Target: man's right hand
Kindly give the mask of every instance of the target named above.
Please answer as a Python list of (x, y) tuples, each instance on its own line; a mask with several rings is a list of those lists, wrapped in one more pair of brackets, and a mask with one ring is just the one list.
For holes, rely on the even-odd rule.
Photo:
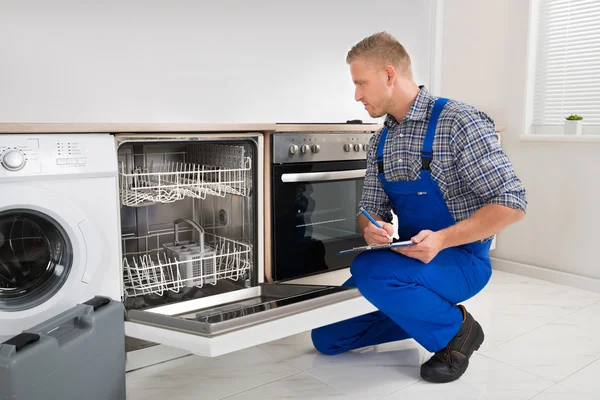
[(377, 227), (367, 219), (364, 215), (359, 215), (359, 226), (363, 233), (363, 235), (367, 244), (387, 244), (392, 241), (388, 238), (393, 236), (393, 225), (389, 223), (383, 221), (375, 217), (378, 222), (384, 229), (381, 229)]

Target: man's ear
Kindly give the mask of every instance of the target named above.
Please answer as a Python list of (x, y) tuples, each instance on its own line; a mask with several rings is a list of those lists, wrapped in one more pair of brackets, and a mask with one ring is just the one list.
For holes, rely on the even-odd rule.
[(385, 72), (387, 76), (387, 81), (388, 85), (392, 85), (395, 81), (397, 78), (397, 72), (395, 68), (391, 65), (387, 65), (385, 68)]

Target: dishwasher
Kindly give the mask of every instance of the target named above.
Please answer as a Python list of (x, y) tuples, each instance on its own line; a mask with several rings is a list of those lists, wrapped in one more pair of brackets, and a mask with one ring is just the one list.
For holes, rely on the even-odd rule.
[(115, 134), (119, 168), (119, 189), (122, 263), (122, 291), (126, 314), (125, 324), (127, 350), (141, 349), (159, 344), (203, 356), (216, 356), (256, 345), (373, 311), (374, 307), (363, 298), (356, 288), (346, 287), (288, 284), (281, 282), (267, 283), (264, 274), (264, 139), (262, 133), (247, 132)]

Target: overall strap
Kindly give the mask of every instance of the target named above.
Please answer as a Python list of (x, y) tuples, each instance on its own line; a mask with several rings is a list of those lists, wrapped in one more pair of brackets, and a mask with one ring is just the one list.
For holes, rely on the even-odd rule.
[(377, 162), (378, 169), (378, 173), (383, 173), (384, 169), (383, 168), (383, 153), (384, 147), (388, 132), (388, 128), (386, 126), (382, 132), (378, 145), (376, 158)]
[(432, 158), (432, 151), (434, 138), (438, 120), (441, 113), (448, 100), (447, 98), (438, 98), (434, 103), (434, 105), (427, 128), (425, 137), (421, 153), (422, 166), (421, 169), (424, 170), (430, 170), (430, 165)]

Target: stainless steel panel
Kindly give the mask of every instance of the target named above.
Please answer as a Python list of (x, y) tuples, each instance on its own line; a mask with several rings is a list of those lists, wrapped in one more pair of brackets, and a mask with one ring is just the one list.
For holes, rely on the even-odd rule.
[[(336, 133), (315, 133), (303, 132), (301, 133), (278, 133), (273, 136), (272, 159), (275, 164), (317, 162), (326, 161), (355, 160), (366, 160), (367, 146), (373, 133), (360, 132)], [(306, 151), (302, 153), (302, 146), (308, 146)], [(313, 152), (313, 146), (318, 146), (317, 152)], [(354, 150), (355, 145), (358, 145), (358, 151)]]
[(360, 170), (338, 171), (317, 172), (307, 173), (297, 173), (283, 174), (281, 178), (283, 183), (298, 182), (311, 182), (328, 181), (349, 179), (364, 178), (367, 169), (358, 169)]
[[(203, 337), (213, 337), (231, 331), (242, 329), (268, 321), (301, 313), (361, 296), (358, 289), (350, 287), (317, 286), (277, 284), (260, 284), (257, 291), (246, 291), (249, 296), (229, 303), (207, 308), (202, 308), (171, 316), (148, 311), (130, 310), (127, 314), (127, 320), (138, 323), (159, 327), (164, 329), (175, 330)], [(242, 296), (245, 291), (239, 291)]]

